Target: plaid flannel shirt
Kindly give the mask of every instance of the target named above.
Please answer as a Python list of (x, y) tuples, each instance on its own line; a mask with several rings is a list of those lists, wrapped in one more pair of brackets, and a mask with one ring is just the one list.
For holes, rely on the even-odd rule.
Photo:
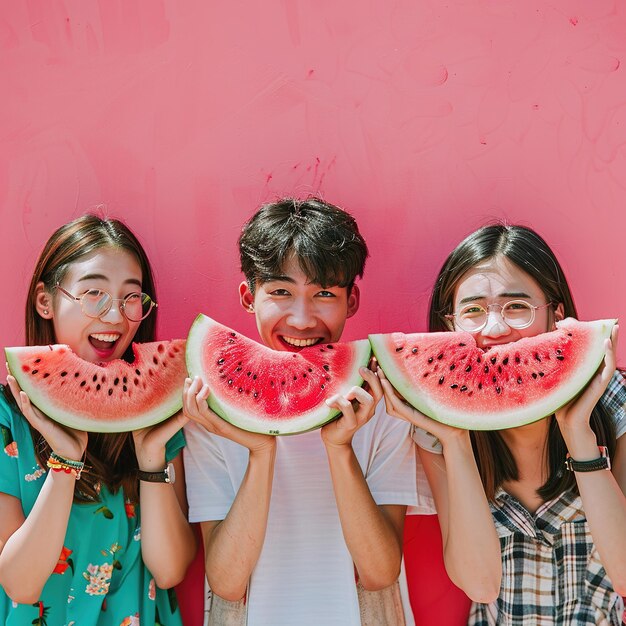
[[(546, 625), (575, 626), (592, 625), (621, 626), (624, 607), (623, 600), (614, 590), (601, 562), (591, 536), (582, 505), (581, 498), (570, 491), (542, 504), (533, 515), (515, 498), (500, 489), (491, 507), (502, 550), (503, 573), (500, 595), (497, 601), (488, 605), (474, 603), (468, 624), (472, 626), (542, 626)], [(601, 400), (614, 417), (618, 437), (626, 433), (626, 380), (620, 372), (616, 372)]]

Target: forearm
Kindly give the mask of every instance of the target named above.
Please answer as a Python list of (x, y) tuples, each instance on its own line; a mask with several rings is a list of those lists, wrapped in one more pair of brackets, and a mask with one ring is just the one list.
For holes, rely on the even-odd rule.
[(472, 600), (484, 603), (493, 601), (499, 594), (502, 570), (500, 545), (490, 509), (484, 491), (473, 455), (469, 436), (466, 432), (463, 436), (454, 438), (444, 445), (444, 456), (418, 450), (435, 498), (442, 534), (446, 570), (452, 581), (463, 590)]
[(0, 555), (0, 584), (12, 600), (26, 604), (38, 601), (42, 589), (49, 578), (58, 562), (63, 546), (73, 499), (75, 479), (72, 475), (51, 471), (46, 478), (39, 495), (31, 512), (21, 525), (7, 538)]
[(182, 510), (173, 485), (166, 483), (158, 483), (140, 482), (141, 536), (142, 558), (160, 588), (170, 588), (181, 582), (195, 554), (196, 546), (195, 536), (185, 514)]
[(357, 570), (361, 584), (368, 590), (381, 589), (390, 585), (397, 579), (400, 571), (402, 553), (401, 536), (376, 503), (373, 498), (351, 445), (334, 446), (328, 444), (326, 448), (334, 491), (344, 538)]
[[(626, 498), (612, 471), (599, 470), (590, 472), (576, 472), (575, 474), (585, 513), (593, 539), (603, 565), (617, 592), (626, 596)], [(579, 436), (567, 442), (572, 458), (578, 461), (592, 460), (599, 456), (595, 435), (591, 433), (586, 436)]]
[(229, 601), (236, 601), (244, 597), (249, 580), (261, 553), (265, 537), (271, 497), (275, 458), (275, 445), (268, 449), (250, 452), (248, 467), (234, 501), (225, 519), (214, 525), (203, 525), (203, 531), (205, 547), (205, 566), (207, 578), (212, 590), (218, 595)]

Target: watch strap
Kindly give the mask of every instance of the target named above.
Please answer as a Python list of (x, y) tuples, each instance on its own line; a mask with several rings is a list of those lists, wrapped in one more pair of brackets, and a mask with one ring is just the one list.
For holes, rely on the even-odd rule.
[(599, 446), (600, 457), (598, 458), (586, 461), (576, 461), (568, 454), (565, 461), (565, 465), (568, 470), (574, 472), (590, 472), (600, 470), (611, 470), (611, 464), (607, 446)]
[(171, 482), (169, 472), (170, 465), (168, 464), (163, 470), (151, 472), (139, 470), (137, 470), (137, 476), (140, 481), (149, 482), (163, 483), (167, 483)]

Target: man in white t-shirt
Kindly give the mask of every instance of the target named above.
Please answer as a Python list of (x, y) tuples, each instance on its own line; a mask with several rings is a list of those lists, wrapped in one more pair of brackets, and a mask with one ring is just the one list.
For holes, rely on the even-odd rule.
[[(417, 505), (415, 458), (408, 425), (385, 414), (380, 384), (375, 374), (364, 368), (361, 373), (369, 388), (354, 387), (345, 397), (332, 396), (326, 402), (342, 412), (342, 416), (319, 430), (290, 437), (277, 437), (244, 431), (217, 417), (207, 406), (209, 387), (197, 378), (184, 384), (184, 411), (193, 421), (185, 427), (187, 446), (184, 453), (190, 520), (201, 524), (205, 553), (205, 572), (216, 603), (213, 624), (236, 623), (267, 626), (317, 625), (404, 624), (401, 607), (394, 592), (401, 567), (403, 523), (407, 505)], [(262, 343), (276, 350), (296, 351), (305, 346), (339, 341), (346, 321), (359, 310), (360, 291), (354, 280), (362, 275), (368, 251), (354, 219), (346, 212), (317, 198), (303, 200), (285, 199), (261, 207), (243, 227), (239, 242), (242, 269), (246, 278), (239, 289), (242, 306), (255, 315)]]

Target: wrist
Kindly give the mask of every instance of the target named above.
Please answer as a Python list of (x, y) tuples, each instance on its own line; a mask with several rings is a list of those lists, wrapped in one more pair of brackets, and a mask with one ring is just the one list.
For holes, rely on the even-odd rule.
[(148, 456), (142, 456), (138, 455), (137, 458), (138, 470), (146, 472), (154, 472), (163, 470), (167, 464), (165, 453), (164, 449), (162, 453)]
[(573, 433), (563, 434), (568, 453), (577, 460), (582, 461), (590, 460), (598, 457), (598, 442), (595, 434), (589, 427), (586, 432), (578, 432), (572, 437)]

